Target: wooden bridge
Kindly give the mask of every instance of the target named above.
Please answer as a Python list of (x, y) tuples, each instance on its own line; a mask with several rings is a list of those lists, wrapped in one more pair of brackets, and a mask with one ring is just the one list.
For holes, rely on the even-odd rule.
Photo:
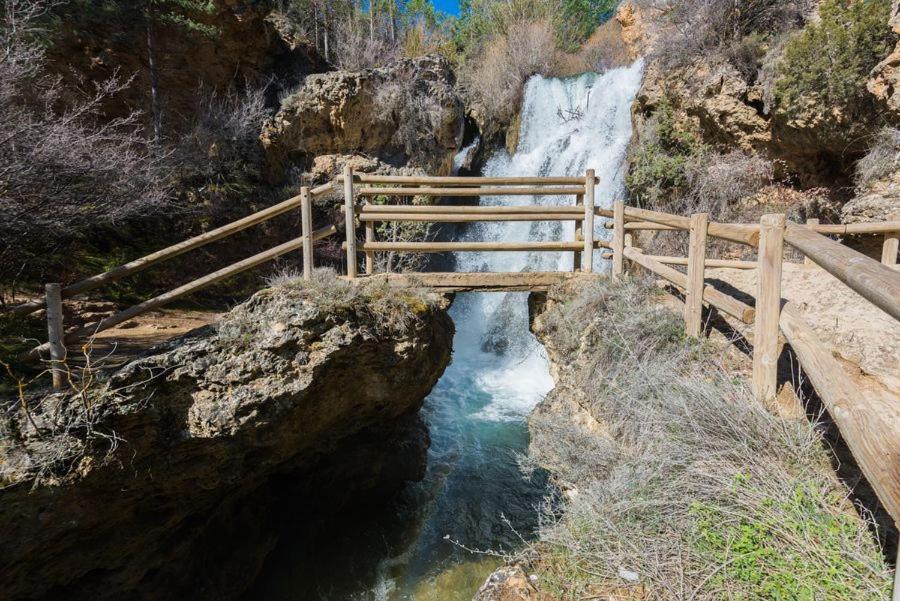
[[(335, 224), (313, 229), (312, 200), (342, 190), (347, 279), (382, 278), (394, 286), (420, 285), (446, 291), (475, 290), (541, 290), (577, 275), (573, 272), (376, 274), (376, 252), (429, 253), (477, 251), (573, 252), (575, 272), (594, 273), (594, 249), (601, 249), (603, 258), (611, 261), (610, 276), (621, 279), (628, 269), (643, 269), (663, 278), (683, 291), (685, 328), (689, 336), (700, 336), (704, 304), (752, 327), (753, 362), (752, 389), (759, 400), (774, 398), (780, 334), (787, 340), (887, 511), (900, 522), (900, 399), (860, 394), (829, 348), (820, 341), (795, 306), (782, 300), (781, 285), (784, 248), (787, 244), (893, 318), (900, 320), (900, 273), (896, 268), (900, 215), (887, 222), (844, 225), (799, 224), (787, 221), (784, 214), (768, 214), (755, 224), (716, 223), (703, 214), (683, 216), (626, 206), (618, 201), (609, 209), (595, 206), (596, 175), (590, 170), (582, 177), (521, 177), (517, 178), (380, 176), (356, 174), (347, 169), (335, 182), (314, 188), (302, 188), (299, 195), (242, 219), (70, 285), (46, 284), (46, 298), (18, 305), (10, 312), (19, 316), (47, 307), (48, 342), (33, 351), (39, 355), (48, 353), (56, 387), (63, 387), (66, 346), (287, 253), (302, 250), (304, 276), (309, 279), (314, 265), (314, 242), (339, 233)], [(66, 334), (61, 311), (62, 299), (75, 297), (299, 208), (303, 235), (94, 323)], [(469, 222), (555, 221), (576, 223), (575, 241), (488, 242), (376, 241), (376, 222), (470, 223)], [(496, 206), (420, 205), (371, 203), (372, 198), (444, 197), (473, 198), (498, 195), (563, 197), (569, 200), (554, 205)], [(754, 307), (707, 284), (704, 270), (714, 267), (756, 269), (758, 286)], [(690, 236), (688, 257), (649, 256), (631, 244), (632, 233), (643, 230), (684, 231)], [(880, 263), (827, 237), (859, 234), (884, 235), (883, 250)], [(756, 249), (755, 261), (707, 259), (707, 240), (717, 238)], [(594, 236), (597, 229), (611, 229), (609, 240)], [(365, 230), (362, 241), (357, 240), (357, 226)], [(358, 259), (364, 259), (364, 274), (359, 274)], [(595, 228), (596, 219), (603, 219), (602, 228)], [(686, 266), (684, 273), (672, 266)]]

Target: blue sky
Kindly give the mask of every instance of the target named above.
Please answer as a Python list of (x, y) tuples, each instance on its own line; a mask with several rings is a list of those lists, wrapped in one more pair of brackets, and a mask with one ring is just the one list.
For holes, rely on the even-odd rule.
[(458, 15), (459, 11), (459, 5), (458, 0), (432, 0), (432, 2), (436, 8), (446, 13), (454, 15)]

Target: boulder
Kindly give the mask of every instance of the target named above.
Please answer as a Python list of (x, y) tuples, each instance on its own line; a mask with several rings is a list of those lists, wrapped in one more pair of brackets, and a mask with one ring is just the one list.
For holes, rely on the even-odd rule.
[(279, 178), (292, 162), (322, 154), (358, 154), (371, 155), (395, 166), (406, 164), (421, 167), (434, 174), (448, 174), (452, 165), (452, 159), (461, 144), (464, 125), (464, 106), (454, 88), (455, 77), (448, 60), (437, 55), (397, 61), (387, 67), (354, 72), (340, 71), (309, 76), (298, 90), (284, 99), (277, 115), (265, 124), (260, 137), (274, 176)]
[(219, 325), (197, 331), (131, 363), (82, 395), (50, 394), (26, 416), (9, 410), (0, 423), (0, 568), (4, 576), (4, 598), (117, 599), (139, 589), (143, 598), (231, 598), (239, 595), (253, 579), (279, 535), (278, 498), (287, 498), (286, 510), (316, 520), (400, 489), (405, 482), (423, 478), (428, 437), (417, 411), (450, 360), (453, 328), (443, 297), (411, 290), (395, 292), (342, 282), (331, 276), (328, 281), (308, 284), (289, 282), (264, 290), (223, 317)]

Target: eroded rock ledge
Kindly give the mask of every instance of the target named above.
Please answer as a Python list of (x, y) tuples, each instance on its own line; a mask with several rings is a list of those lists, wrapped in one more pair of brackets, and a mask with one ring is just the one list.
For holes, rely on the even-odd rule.
[(422, 402), (449, 362), (453, 330), (444, 298), (419, 292), (353, 286), (330, 279), (311, 284), (289, 282), (263, 291), (225, 316), (219, 326), (195, 333), (123, 368), (88, 398), (92, 435), (85, 430), (82, 399), (52, 395), (31, 412), (39, 432), (22, 416), (6, 419), (0, 439), (0, 570), (4, 575), (4, 598), (122, 598), (139, 589), (143, 598), (226, 598), (241, 593), (275, 543), (274, 487), (288, 485), (291, 510), (321, 516), (324, 507), (334, 512), (369, 493), (390, 491), (424, 475), (427, 432), (417, 415)]

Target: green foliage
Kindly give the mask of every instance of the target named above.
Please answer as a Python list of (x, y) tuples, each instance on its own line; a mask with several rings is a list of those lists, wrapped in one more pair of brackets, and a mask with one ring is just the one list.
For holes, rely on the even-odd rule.
[[(738, 515), (713, 503), (694, 501), (688, 510), (694, 521), (692, 545), (705, 564), (721, 567), (708, 578), (707, 586), (723, 593), (741, 591), (736, 598), (795, 599), (805, 600), (824, 599), (852, 600), (878, 597), (872, 591), (859, 588), (870, 568), (847, 550), (853, 548), (858, 532), (858, 519), (834, 493), (826, 495), (811, 483), (797, 483), (790, 496), (764, 498), (760, 504), (762, 510), (756, 515)], [(750, 474), (738, 474), (734, 480), (733, 489), (747, 489), (753, 486)], [(797, 545), (797, 541), (815, 541), (815, 545)]]
[(825, 0), (819, 7), (820, 22), (811, 22), (787, 44), (777, 68), (774, 94), (778, 109), (790, 118), (803, 113), (811, 103), (820, 106), (827, 115), (837, 109), (847, 121), (857, 119), (871, 108), (873, 102), (864, 85), (869, 73), (887, 53), (895, 38), (888, 25), (890, 13), (890, 0)]
[(618, 4), (618, 0), (510, 0), (506, 1), (490, 0), (461, 0), (460, 5), (460, 16), (456, 23), (456, 41), (463, 55), (478, 48), (487, 40), (496, 35), (505, 35), (510, 25), (517, 22), (536, 20), (547, 20), (553, 23), (559, 49), (567, 51), (577, 50), (581, 43), (589, 37), (596, 27), (611, 16)]
[(686, 168), (691, 161), (703, 152), (704, 146), (696, 137), (679, 126), (675, 118), (675, 110), (669, 99), (664, 99), (659, 105), (648, 128), (652, 135), (642, 142), (633, 157), (631, 168), (626, 180), (626, 184), (633, 198), (642, 203), (656, 202), (667, 193), (682, 187), (686, 182)]

